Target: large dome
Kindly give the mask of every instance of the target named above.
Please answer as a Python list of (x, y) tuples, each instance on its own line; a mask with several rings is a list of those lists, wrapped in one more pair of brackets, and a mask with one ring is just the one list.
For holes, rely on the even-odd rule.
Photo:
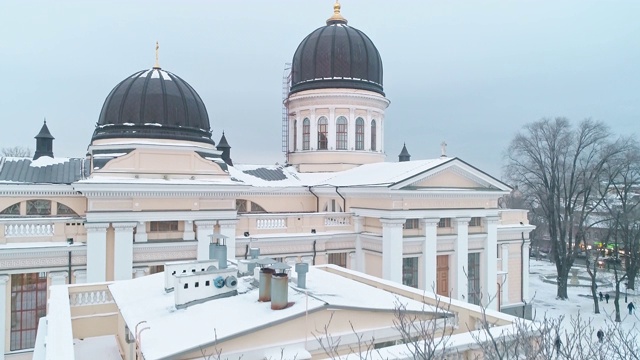
[(292, 70), (291, 93), (307, 90), (329, 88), (350, 88), (374, 91), (383, 95), (383, 66), (379, 52), (371, 40), (361, 31), (347, 25), (347, 20), (340, 15), (340, 6), (337, 2), (334, 6), (334, 15), (327, 20), (327, 25), (317, 29), (307, 36), (299, 45), (292, 60)]
[(149, 70), (142, 70), (131, 75), (118, 84), (110, 93), (105, 100), (92, 140), (120, 138), (141, 138), (185, 140), (215, 144), (211, 138), (210, 124), (205, 106), (202, 100), (195, 90), (185, 81), (173, 73), (155, 67)]

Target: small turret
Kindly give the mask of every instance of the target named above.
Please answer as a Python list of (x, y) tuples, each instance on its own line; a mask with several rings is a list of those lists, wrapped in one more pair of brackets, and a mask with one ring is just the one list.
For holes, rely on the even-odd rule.
[(217, 150), (222, 151), (221, 157), (227, 165), (232, 166), (233, 166), (233, 164), (230, 155), (230, 150), (231, 148), (226, 139), (224, 132), (223, 132), (222, 136), (217, 146)]
[(54, 138), (51, 134), (48, 128), (46, 122), (46, 118), (42, 127), (40, 131), (36, 137), (35, 135), (36, 143), (36, 148), (33, 160), (37, 160), (40, 157), (45, 156), (54, 157), (52, 149), (52, 145)]
[(406, 147), (406, 142), (403, 146), (402, 150), (398, 157), (400, 159), (397, 161), (401, 162), (405, 162), (410, 161), (410, 158), (411, 156), (408, 151)]

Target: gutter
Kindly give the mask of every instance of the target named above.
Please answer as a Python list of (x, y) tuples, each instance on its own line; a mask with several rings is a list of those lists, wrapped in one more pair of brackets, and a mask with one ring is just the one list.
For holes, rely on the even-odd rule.
[(344, 196), (338, 191), (339, 189), (339, 188), (337, 185), (335, 188), (336, 193), (342, 198), (343, 202), (343, 211), (345, 212), (347, 211), (346, 206), (346, 200)]

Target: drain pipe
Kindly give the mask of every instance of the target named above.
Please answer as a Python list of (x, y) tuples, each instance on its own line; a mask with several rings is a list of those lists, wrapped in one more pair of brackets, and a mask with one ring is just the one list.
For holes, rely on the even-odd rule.
[(311, 190), (311, 186), (308, 186), (308, 188), (309, 192), (315, 196), (316, 198), (316, 212), (319, 212), (319, 197)]
[(343, 202), (343, 211), (345, 212), (347, 211), (346, 206), (346, 200), (344, 196), (338, 191), (339, 189), (339, 188), (337, 185), (335, 188), (336, 193), (342, 198)]
[(314, 265), (315, 267), (316, 259), (316, 244), (317, 240), (314, 240), (313, 243), (313, 252), (312, 265)]
[[(524, 265), (524, 252), (523, 252), (525, 244), (524, 232), (521, 232), (522, 241), (521, 246), (521, 279), (525, 278), (524, 277), (524, 270), (525, 272)], [(523, 316), (521, 317), (525, 318), (526, 302), (524, 298), (524, 284), (521, 284), (521, 299), (524, 305), (523, 310)]]

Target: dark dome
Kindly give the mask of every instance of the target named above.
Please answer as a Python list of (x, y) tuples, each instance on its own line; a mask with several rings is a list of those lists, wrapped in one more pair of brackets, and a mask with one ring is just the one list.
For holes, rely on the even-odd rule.
[(173, 73), (155, 67), (150, 70), (143, 70), (135, 73), (118, 84), (110, 93), (104, 103), (92, 140), (119, 138), (144, 138), (185, 140), (215, 144), (211, 138), (210, 124), (205, 106), (201, 98), (189, 84)]
[(334, 88), (347, 88), (368, 90), (383, 94), (383, 66), (379, 52), (371, 40), (361, 31), (347, 25), (347, 21), (340, 14), (340, 7), (337, 3), (334, 7), (334, 15), (327, 21), (327, 25), (317, 29), (307, 36), (299, 45), (292, 60), (292, 76), (290, 93), (313, 89)]

